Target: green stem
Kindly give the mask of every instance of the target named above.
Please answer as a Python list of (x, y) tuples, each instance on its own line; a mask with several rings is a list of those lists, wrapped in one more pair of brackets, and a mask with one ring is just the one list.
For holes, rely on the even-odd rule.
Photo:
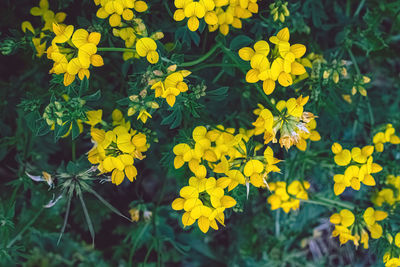
[(170, 17), (173, 17), (173, 14), (170, 8), (167, 3), (169, 1), (164, 1), (164, 4), (165, 8), (167, 11)]
[[(361, 72), (357, 62), (353, 53), (349, 47), (347, 50), (350, 57), (355, 67), (357, 73), (360, 78), (361, 76)], [(374, 116), (372, 110), (372, 109), (368, 96), (366, 96), (367, 100), (367, 104), (370, 120), (371, 126), (375, 125), (374, 124)]]
[(323, 197), (316, 197), (315, 199), (329, 203), (330, 203), (336, 206), (340, 206), (347, 209), (353, 210), (355, 208), (353, 204), (341, 201), (338, 201), (330, 199)]
[(7, 248), (10, 248), (22, 235), (37, 219), (41, 214), (44, 208), (42, 207), (36, 214), (23, 228), (12, 240), (8, 243)]
[(351, 1), (349, 0), (347, 0), (346, 5), (346, 16), (349, 17), (350, 15)]
[(100, 47), (96, 49), (98, 50), (96, 51), (103, 52), (135, 52), (135, 49), (131, 48), (126, 48), (110, 47)]
[(357, 62), (353, 53), (350, 48), (347, 48), (347, 50), (352, 61), (355, 67), (357, 74), (361, 76), (361, 72)]
[[(281, 115), (281, 113), (265, 94), (264, 92), (259, 85), (255, 83), (254, 85), (256, 88), (260, 93), (269, 106), (271, 108), (280, 115)], [(236, 63), (236, 65), (240, 66), (240, 64), (234, 56), (232, 56), (231, 51), (220, 43), (218, 44), (221, 44), (222, 48), (226, 55), (232, 59), (232, 61)], [(246, 71), (239, 67), (242, 73), (246, 75)]]
[(333, 204), (323, 202), (314, 200), (306, 199), (297, 199), (300, 200), (302, 202), (313, 204), (324, 206), (331, 207), (335, 207), (335, 205)]
[(358, 6), (356, 10), (356, 12), (355, 12), (353, 17), (357, 17), (359, 14), (361, 10), (364, 5), (366, 0), (362, 0)]
[(179, 64), (179, 67), (188, 67), (196, 65), (204, 61), (212, 55), (214, 54), (214, 53), (221, 45), (222, 44), (218, 43), (213, 47), (205, 54), (201, 57), (196, 60), (192, 61), (186, 62)]
[(278, 209), (276, 214), (275, 221), (275, 236), (278, 238), (280, 235), (280, 209)]

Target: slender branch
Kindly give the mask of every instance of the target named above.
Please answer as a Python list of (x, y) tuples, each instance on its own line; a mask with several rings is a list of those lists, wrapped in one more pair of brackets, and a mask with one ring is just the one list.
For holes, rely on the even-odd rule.
[(364, 5), (366, 1), (367, 0), (361, 0), (360, 3), (357, 8), (355, 12), (353, 17), (357, 17), (362, 9), (362, 8)]
[(353, 53), (350, 48), (347, 48), (348, 53), (355, 67), (357, 74), (361, 76), (361, 72), (357, 62)]
[(188, 67), (196, 65), (204, 61), (212, 55), (214, 54), (214, 53), (221, 45), (222, 44), (218, 43), (213, 47), (205, 54), (201, 57), (196, 60), (182, 63), (177, 66), (181, 67)]
[[(254, 85), (256, 88), (260, 93), (269, 106), (271, 108), (276, 112), (279, 114), (281, 114), (281, 113), (265, 94), (263, 90), (261, 88), (256, 82)], [(240, 66), (240, 64), (234, 56), (232, 56), (229, 49), (222, 45), (222, 48), (226, 55), (232, 59), (236, 64), (236, 65)], [(244, 74), (246, 74), (246, 71), (239, 67), (240, 71)]]
[(353, 210), (355, 208), (353, 204), (346, 202), (342, 201), (338, 201), (330, 199), (323, 197), (316, 197), (316, 199), (330, 203), (334, 204), (334, 205), (343, 207), (349, 209)]
[(126, 48), (110, 47), (99, 47), (98, 49), (97, 47), (97, 51), (102, 52), (135, 52), (136, 50), (132, 48)]
[[(360, 69), (353, 53), (351, 49), (349, 48), (347, 48), (348, 53), (353, 63), (357, 73), (360, 78), (362, 76)], [(367, 100), (368, 114), (369, 112), (370, 121), (371, 125), (374, 125), (374, 117), (372, 109), (368, 96), (366, 96)]]

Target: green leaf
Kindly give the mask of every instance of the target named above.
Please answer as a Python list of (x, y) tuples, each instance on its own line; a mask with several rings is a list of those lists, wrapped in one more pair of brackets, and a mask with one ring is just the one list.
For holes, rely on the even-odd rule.
[(69, 174), (73, 174), (77, 173), (77, 167), (75, 163), (71, 161), (69, 161), (66, 167), (66, 169)]
[(71, 126), (71, 121), (67, 121), (61, 126), (60, 127), (57, 123), (55, 126), (54, 134), (55, 140), (56, 141), (61, 137), (65, 135), (67, 133)]
[(180, 107), (181, 106), (176, 106), (171, 114), (163, 119), (161, 123), (161, 125), (170, 125), (170, 129), (173, 129), (177, 127), (181, 124), (182, 118), (182, 111)]
[(250, 44), (254, 42), (251, 38), (245, 35), (239, 35), (232, 39), (232, 40), (230, 43), (229, 48), (232, 50), (239, 50), (239, 49), (249, 45)]
[(218, 101), (225, 99), (227, 96), (227, 94), (229, 87), (223, 87), (213, 90), (207, 92), (206, 95), (211, 99)]
[(85, 76), (83, 80), (81, 81), (79, 91), (79, 96), (81, 96), (88, 90), (89, 86), (89, 81), (86, 76)]
[(73, 140), (77, 138), (79, 136), (80, 132), (80, 131), (77, 121), (73, 121), (72, 124), (72, 138)]
[(101, 97), (101, 92), (102, 91), (98, 90), (96, 92), (90, 95), (86, 96), (83, 97), (84, 100), (89, 101), (98, 101)]

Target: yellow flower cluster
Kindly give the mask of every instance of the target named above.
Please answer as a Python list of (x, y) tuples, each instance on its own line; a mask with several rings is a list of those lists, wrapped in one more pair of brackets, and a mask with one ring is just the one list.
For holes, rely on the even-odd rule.
[[(172, 150), (175, 155), (174, 164), (174, 168), (181, 168), (186, 162), (195, 176), (189, 179), (189, 186), (183, 187), (180, 193), (181, 197), (175, 200), (172, 204), (173, 209), (178, 210), (184, 209), (185, 212), (182, 217), (183, 226), (192, 225), (198, 218), (198, 226), (205, 233), (210, 227), (218, 229), (215, 219), (224, 226), (224, 210), (233, 206), (237, 203), (233, 198), (225, 195), (224, 190), (231, 191), (240, 184), (249, 186), (251, 184), (256, 187), (267, 187), (266, 180), (270, 172), (279, 172), (280, 170), (276, 165), (280, 160), (275, 158), (272, 149), (268, 146), (264, 151), (264, 155), (251, 157), (247, 155), (246, 147), (246, 143), (253, 134), (253, 131), (247, 131), (241, 128), (235, 136), (235, 129), (228, 128), (218, 125), (215, 129), (209, 130), (203, 126), (199, 126), (194, 129), (192, 134), (194, 142), (177, 144)], [(207, 178), (207, 168), (211, 169), (213, 173), (222, 176), (217, 179), (213, 177)]]
[(201, 0), (197, 1), (191, 0), (175, 0), (174, 4), (177, 9), (174, 14), (173, 17), (175, 21), (181, 21), (188, 17), (187, 25), (190, 31), (196, 31), (199, 27), (200, 22), (199, 19), (203, 19), (208, 26), (210, 32), (216, 31), (218, 29), (223, 35), (227, 35), (229, 32), (229, 25), (238, 29), (242, 28), (242, 23), (241, 19), (251, 18), (254, 13), (258, 13), (258, 7), (257, 0)]
[(137, 175), (137, 170), (134, 164), (134, 160), (141, 160), (146, 157), (141, 153), (148, 151), (149, 146), (147, 143), (146, 135), (131, 128), (130, 122), (126, 122), (121, 111), (115, 109), (112, 115), (113, 123), (113, 129), (107, 131), (103, 129), (95, 128), (97, 122), (102, 120), (98, 118), (99, 113), (95, 114), (91, 119), (89, 116), (89, 120), (92, 127), (91, 130), (91, 135), (94, 146), (88, 153), (88, 160), (93, 164), (98, 164), (97, 168), (102, 173), (111, 173), (111, 182), (117, 185), (121, 184), (126, 176), (132, 183)]
[[(334, 224), (335, 228), (332, 233), (333, 238), (338, 236), (341, 244), (346, 244), (349, 240), (353, 241), (354, 245), (358, 247), (360, 243), (363, 244), (364, 249), (368, 249), (369, 245), (369, 236), (374, 239), (378, 239), (382, 237), (383, 233), (382, 226), (378, 222), (383, 220), (387, 218), (388, 214), (386, 212), (377, 210), (369, 206), (364, 212), (361, 219), (356, 217), (351, 210), (345, 209), (342, 210), (338, 213), (333, 214), (330, 218), (330, 222)], [(370, 236), (366, 230), (364, 229), (368, 229)]]
[[(242, 129), (239, 134), (234, 135), (235, 129), (231, 128), (225, 128), (219, 124), (216, 128), (208, 131), (204, 126), (198, 126), (193, 131), (193, 138), (194, 142), (193, 147), (185, 143), (181, 143), (175, 146), (173, 151), (176, 156), (174, 162), (175, 168), (180, 168), (187, 162), (190, 169), (197, 177), (204, 177), (207, 172), (206, 166), (200, 163), (208, 162), (207, 166), (215, 173), (220, 174), (225, 174), (231, 181), (230, 191), (240, 184), (250, 183), (256, 187), (263, 187), (267, 186), (266, 179), (269, 172), (280, 172), (279, 168), (274, 165), (281, 160), (274, 158), (272, 149), (268, 146), (264, 152), (264, 156), (256, 159), (248, 159), (246, 148), (246, 143), (252, 135), (251, 131), (246, 132)], [(239, 171), (240, 167), (244, 169)]]
[(306, 47), (301, 44), (296, 44), (290, 45), (289, 41), (290, 35), (288, 27), (278, 31), (278, 35), (268, 38), (271, 43), (275, 44), (275, 48), (271, 51), (267, 41), (261, 40), (255, 43), (253, 47), (244, 47), (239, 50), (239, 55), (241, 59), (250, 62), (251, 69), (246, 73), (246, 81), (250, 83), (256, 83), (261, 80), (263, 83), (263, 89), (265, 94), (269, 95), (274, 91), (277, 80), (281, 86), (287, 87), (293, 84), (293, 78), (297, 75), (302, 75), (307, 72), (301, 62), (301, 57), (306, 53)]
[(388, 175), (386, 179), (385, 188), (381, 189), (380, 191), (376, 193), (372, 199), (373, 203), (380, 207), (381, 206), (385, 203), (386, 203), (394, 208), (400, 201), (400, 176)]
[(271, 206), (271, 210), (275, 210), (281, 208), (287, 213), (291, 210), (297, 210), (300, 206), (300, 202), (302, 199), (307, 200), (308, 198), (307, 190), (310, 188), (310, 184), (306, 181), (302, 182), (297, 180), (293, 180), (289, 185), (283, 181), (272, 182), (268, 184), (270, 191), (274, 193), (268, 197), (267, 201)]
[[(399, 251), (400, 245), (400, 232), (395, 235), (394, 241), (392, 235), (388, 234), (387, 237), (388, 241), (391, 245), (391, 249), (384, 254), (383, 259), (384, 264), (385, 262), (385, 267), (396, 267), (400, 266), (400, 249)], [(393, 240), (394, 242), (394, 247), (393, 244)]]
[(276, 135), (280, 130), (280, 136), (279, 141), (280, 145), (288, 150), (293, 145), (297, 145), (301, 150), (306, 149), (306, 139), (310, 139), (314, 141), (320, 140), (320, 135), (315, 129), (316, 123), (314, 119), (315, 117), (312, 113), (304, 111), (304, 106), (308, 101), (309, 97), (303, 97), (301, 95), (298, 99), (292, 98), (286, 101), (282, 100), (275, 105), (280, 114), (274, 116), (270, 110), (261, 106), (253, 112), (259, 116), (253, 124), (255, 127), (254, 135), (264, 134), (264, 141), (266, 145), (270, 142), (276, 143), (277, 141)]
[(396, 144), (400, 144), (400, 138), (396, 135), (395, 134), (395, 129), (394, 129), (392, 124), (387, 124), (384, 132), (379, 132), (374, 135), (373, 140), (374, 145), (377, 152), (383, 152), (384, 148), (384, 144), (387, 143)]
[(286, 20), (284, 19), (290, 15), (290, 13), (287, 7), (288, 3), (289, 2), (279, 0), (269, 5), (270, 11), (274, 21), (276, 21), (279, 19), (282, 23)]
[(158, 109), (159, 107), (158, 103), (154, 101), (145, 101), (145, 96), (143, 97), (140, 95), (133, 95), (128, 98), (131, 102), (127, 112), (127, 116), (131, 116), (138, 112), (137, 120), (141, 120), (144, 123), (146, 123), (148, 118), (152, 118), (151, 114), (147, 111), (148, 108), (153, 109)]
[(299, 150), (304, 151), (307, 149), (307, 140), (316, 141), (320, 141), (321, 137), (318, 131), (315, 130), (317, 125), (316, 121), (313, 117), (308, 123), (307, 122), (305, 126), (308, 130), (304, 130), (300, 129), (298, 133), (299, 133), (299, 140), (296, 144), (296, 146)]
[(338, 174), (334, 175), (334, 191), (336, 195), (342, 194), (347, 187), (351, 187), (355, 190), (359, 190), (361, 186), (361, 182), (368, 186), (375, 186), (376, 184), (374, 177), (370, 175), (381, 171), (382, 167), (378, 164), (373, 162), (372, 154), (374, 150), (374, 146), (364, 146), (363, 148), (355, 147), (351, 149), (351, 151), (347, 149), (343, 149), (339, 143), (334, 143), (331, 148), (333, 153), (335, 154), (334, 159), (335, 163), (340, 166), (348, 166), (343, 174)]
[[(47, 57), (55, 62), (49, 73), (64, 74), (64, 85), (67, 86), (71, 84), (75, 79), (76, 74), (81, 80), (86, 76), (88, 79), (90, 75), (89, 68), (91, 66), (99, 67), (104, 65), (103, 59), (100, 55), (96, 54), (97, 50), (97, 46), (101, 38), (101, 34), (97, 32), (92, 32), (90, 33), (84, 29), (78, 29), (74, 31), (74, 25), (69, 25), (53, 24), (53, 30), (56, 36), (52, 39), (52, 45), (47, 50)], [(64, 47), (63, 44), (68, 44), (70, 47)]]
[[(160, 97), (165, 99), (172, 108), (175, 104), (176, 98), (179, 94), (188, 91), (188, 85), (183, 79), (192, 73), (187, 70), (176, 71), (176, 65), (172, 65), (168, 70), (169, 72), (166, 75), (160, 71), (158, 71), (154, 74), (159, 77), (151, 80), (151, 89), (155, 91), (155, 96), (156, 98)], [(171, 69), (173, 71), (169, 71)]]
[(361, 76), (363, 77), (358, 77), (354, 82), (354, 84), (351, 91), (352, 95), (354, 95), (358, 92), (363, 96), (367, 96), (367, 92), (364, 86), (370, 82), (371, 81), (369, 77), (365, 76)]
[[(123, 52), (123, 58), (125, 61), (132, 58), (146, 57), (148, 61), (152, 64), (158, 63), (159, 56), (157, 52), (148, 52), (151, 51), (155, 51), (157, 47), (155, 42), (149, 41), (145, 41), (148, 39), (141, 40), (149, 35), (145, 25), (142, 19), (136, 18), (131, 21), (132, 25), (131, 26), (125, 25), (119, 28), (113, 28), (113, 35), (122, 39), (125, 43), (125, 48), (134, 48), (137, 50), (136, 46), (138, 41), (142, 40), (140, 46), (139, 44), (139, 49), (141, 49), (141, 55), (136, 51), (127, 51)], [(163, 38), (164, 34), (161, 32), (157, 32), (148, 37), (153, 40), (158, 40)], [(143, 50), (143, 44), (149, 44), (149, 51), (145, 47)]]
[[(46, 43), (47, 43), (44, 39), (47, 35), (44, 31), (53, 31), (52, 27), (53, 23), (62, 23), (65, 19), (67, 15), (63, 12), (54, 13), (53, 11), (49, 9), (49, 5), (48, 0), (40, 0), (39, 5), (31, 8), (29, 13), (34, 16), (39, 16), (44, 21), (44, 25), (40, 32), (39, 37), (31, 38), (37, 53), (37, 57), (41, 57), (45, 53), (46, 49)], [(25, 33), (28, 29), (35, 36), (35, 30), (32, 25), (30, 21), (24, 21), (21, 25), (22, 31)]]
[(332, 67), (328, 69), (323, 72), (323, 79), (327, 80), (327, 79), (331, 78), (333, 82), (337, 84), (339, 81), (341, 76), (345, 78), (347, 78), (347, 71), (346, 67), (347, 63), (344, 59), (339, 62), (338, 63), (336, 59), (332, 61)]
[(102, 19), (109, 18), (109, 23), (111, 27), (116, 27), (121, 26), (122, 20), (129, 21), (133, 20), (135, 16), (132, 9), (133, 9), (137, 12), (145, 12), (148, 8), (146, 2), (138, 0), (94, 0), (95, 4), (100, 6), (96, 14), (96, 16)]
[(157, 63), (159, 59), (159, 55), (157, 51), (157, 43), (153, 40), (158, 40), (164, 37), (163, 32), (157, 32), (148, 37), (147, 29), (142, 19), (136, 18), (133, 9), (137, 12), (145, 12), (148, 8), (146, 2), (139, 0), (94, 0), (95, 4), (101, 6), (96, 13), (97, 17), (104, 19), (109, 18), (109, 23), (112, 28), (113, 26), (113, 35), (121, 38), (125, 43), (126, 48), (135, 48), (134, 52), (128, 50), (123, 53), (123, 59), (127, 60), (131, 58), (146, 57), (149, 63), (153, 64)]
[(206, 233), (210, 227), (216, 230), (218, 230), (217, 220), (223, 227), (225, 218), (224, 213), (225, 209), (230, 208), (236, 205), (236, 199), (224, 194), (224, 189), (230, 185), (229, 180), (224, 178), (216, 179), (213, 177), (208, 178), (202, 177), (191, 177), (189, 180), (189, 185), (184, 187), (180, 191), (180, 197), (174, 200), (171, 207), (175, 210), (184, 210), (185, 212), (182, 216), (182, 222), (185, 227), (191, 225), (197, 221), (198, 226), (203, 233)]

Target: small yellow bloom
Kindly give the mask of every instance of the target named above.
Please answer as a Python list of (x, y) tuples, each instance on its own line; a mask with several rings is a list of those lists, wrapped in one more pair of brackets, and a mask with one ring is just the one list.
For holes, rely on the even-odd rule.
[(157, 52), (156, 53), (157, 46), (154, 40), (150, 38), (145, 37), (138, 40), (136, 44), (136, 51), (140, 57), (146, 57), (149, 63), (154, 64), (158, 62), (159, 58), (159, 56)]

